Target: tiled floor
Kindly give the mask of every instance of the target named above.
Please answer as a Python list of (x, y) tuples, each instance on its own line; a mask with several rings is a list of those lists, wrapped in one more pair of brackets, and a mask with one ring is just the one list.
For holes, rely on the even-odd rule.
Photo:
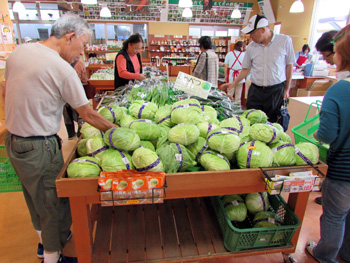
[[(0, 263), (37, 263), (41, 262), (36, 256), (36, 251), (38, 240), (37, 234), (32, 227), (29, 214), (21, 191), (13, 193), (0, 193), (0, 252)], [(321, 194), (318, 191), (310, 194), (309, 201), (304, 220), (296, 252), (292, 256), (300, 263), (312, 263), (316, 262), (304, 249), (305, 245), (308, 240), (313, 240), (318, 241), (319, 237), (319, 218), (322, 212), (322, 207), (314, 202), (315, 198)], [(282, 254), (263, 255), (258, 256), (244, 257), (205, 261), (207, 263), (211, 263), (215, 262), (219, 263), (246, 263), (250, 262), (259, 263), (279, 263), (283, 262)], [(67, 135), (64, 129), (61, 129), (60, 134), (64, 142), (63, 147), (64, 157), (68, 153), (76, 141), (76, 139), (69, 141), (67, 139)], [(75, 256), (74, 233), (72, 239), (68, 243), (64, 251), (65, 255), (70, 256)]]

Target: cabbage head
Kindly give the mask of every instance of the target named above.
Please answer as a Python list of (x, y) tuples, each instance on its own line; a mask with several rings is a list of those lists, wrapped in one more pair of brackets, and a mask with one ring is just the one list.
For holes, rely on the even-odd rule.
[(246, 141), (251, 141), (252, 139), (250, 137), (250, 130), (251, 126), (243, 126), (243, 128), (242, 133), (239, 134), (240, 142), (241, 143), (248, 142)]
[(176, 124), (183, 123), (191, 123), (196, 124), (204, 121), (203, 113), (200, 104), (198, 100), (194, 99), (184, 99), (186, 100), (181, 100), (174, 103), (171, 115), (171, 121)]
[(203, 105), (201, 108), (203, 112), (204, 117), (203, 120), (204, 121), (206, 122), (218, 124), (219, 122), (217, 118), (217, 114), (216, 110), (212, 107), (211, 106)]
[(87, 152), (90, 157), (94, 157), (99, 160), (101, 160), (101, 157), (103, 153), (108, 147), (105, 143), (103, 138), (96, 136), (88, 139), (86, 143)]
[(187, 148), (195, 157), (195, 159), (198, 159), (201, 154), (206, 150), (207, 150), (208, 146), (206, 139), (200, 136), (197, 140), (197, 141), (187, 146)]
[(220, 127), (232, 131), (236, 132), (240, 135), (243, 131), (243, 127), (248, 126), (250, 125), (250, 121), (245, 118), (246, 117), (239, 116), (235, 116), (230, 118), (222, 120), (220, 124)]
[(292, 143), (292, 140), (290, 136), (284, 132), (281, 132), (280, 137), (280, 141), (287, 143)]
[(90, 123), (85, 122), (82, 126), (80, 130), (81, 133), (84, 139), (87, 139), (91, 137), (98, 136), (103, 137), (103, 133), (98, 129), (89, 124)]
[(194, 124), (186, 123), (182, 123), (175, 126), (169, 130), (168, 134), (168, 138), (169, 142), (176, 143), (178, 143), (186, 146), (195, 142), (198, 138), (200, 134), (198, 127)]
[(315, 164), (319, 163), (319, 150), (317, 146), (315, 144), (307, 142), (303, 142), (295, 145), (296, 159), (296, 165)]
[(140, 138), (137, 134), (136, 131), (128, 128), (112, 128), (108, 130), (107, 130), (105, 134), (104, 139), (105, 143), (113, 148), (124, 151), (132, 151), (136, 149), (140, 146)]
[(195, 156), (184, 146), (180, 144), (171, 143), (158, 149), (157, 148), (156, 154), (160, 157), (164, 167), (164, 172), (166, 173), (170, 173), (183, 172), (196, 165), (197, 163), (195, 160)]
[(279, 226), (283, 223), (279, 216), (275, 213), (273, 212), (267, 211), (265, 212), (260, 212), (256, 214), (253, 220), (253, 222), (254, 228), (269, 227), (274, 227)]
[(272, 125), (276, 128), (282, 132), (284, 132), (284, 130), (282, 126), (278, 123), (271, 123), (271, 125)]
[(217, 124), (206, 122), (201, 122), (196, 124), (199, 129), (200, 133), (200, 136), (204, 138), (207, 138), (208, 133), (212, 131), (213, 130), (219, 129), (219, 126)]
[(237, 163), (240, 169), (241, 168), (251, 168), (268, 167), (272, 165), (273, 158), (273, 154), (271, 150), (265, 143), (258, 141), (251, 141), (244, 143), (238, 150), (236, 158), (237, 158)]
[(124, 111), (125, 110), (117, 105), (110, 105), (108, 106), (102, 106), (97, 112), (107, 119), (109, 121), (113, 123), (118, 123), (123, 115)]
[(67, 170), (67, 174), (69, 178), (88, 177), (98, 177), (101, 171), (101, 169), (99, 165), (99, 161), (95, 158), (86, 156), (85, 157), (81, 157), (74, 160), (69, 164)]
[(169, 143), (168, 140), (168, 133), (170, 130), (170, 128), (162, 125), (158, 125), (160, 129), (160, 135), (156, 142), (156, 147), (157, 149)]
[(86, 156), (88, 155), (86, 145), (86, 143), (88, 139), (81, 139), (77, 144), (77, 151), (78, 155), (82, 157), (82, 156)]
[(166, 105), (159, 108), (155, 115), (155, 122), (159, 125), (163, 125), (171, 128), (172, 127), (176, 124), (172, 123), (171, 118), (172, 105)]
[(273, 166), (291, 166), (295, 165), (295, 152), (294, 145), (289, 143), (285, 143), (281, 141), (269, 145), (273, 153)]
[(140, 146), (151, 150), (155, 152), (156, 151), (154, 146), (151, 142), (147, 141), (140, 141)]
[(129, 128), (130, 125), (133, 121), (138, 120), (136, 118), (132, 116), (125, 113), (124, 113), (121, 118), (120, 121), (120, 126), (124, 128)]
[(274, 126), (266, 124), (255, 124), (250, 127), (250, 131), (249, 134), (252, 140), (258, 140), (262, 142), (268, 143), (272, 143), (277, 142), (280, 138), (281, 131), (274, 127)]
[(213, 171), (230, 170), (230, 164), (228, 159), (224, 156), (220, 154), (213, 151), (205, 151), (199, 158), (198, 160), (200, 164), (204, 167), (206, 171)]
[(160, 135), (160, 129), (157, 124), (149, 120), (137, 120), (133, 122), (132, 122), (129, 127), (130, 128), (136, 131), (136, 132), (139, 136), (141, 140), (157, 140)]
[(111, 172), (115, 172), (119, 169), (123, 169), (132, 170), (134, 169), (132, 162), (131, 157), (127, 152), (123, 152), (115, 149), (111, 149), (111, 148), (104, 151), (101, 157), (101, 167), (103, 171)]
[(156, 113), (158, 110), (158, 106), (154, 103), (146, 101), (140, 100), (137, 100), (133, 101), (129, 108), (129, 111), (132, 116), (139, 119), (154, 119), (154, 117)]
[(250, 193), (245, 196), (245, 202), (248, 210), (250, 214), (255, 214), (259, 212), (267, 211), (269, 207), (269, 203), (268, 194), (265, 192), (256, 192), (254, 193)]
[(137, 149), (133, 152), (132, 158), (132, 162), (136, 169), (136, 170), (141, 171), (147, 171), (160, 172), (164, 171), (164, 167), (162, 162), (161, 160), (156, 153), (151, 150), (150, 150), (146, 148), (142, 147)]
[(262, 111), (260, 110), (250, 109), (243, 112), (242, 116), (248, 119), (249, 120), (251, 125), (258, 123), (266, 123), (267, 121), (267, 115)]
[(224, 129), (218, 129), (220, 130), (215, 130), (209, 133), (207, 139), (208, 144), (209, 148), (223, 154), (231, 154), (238, 149), (240, 145), (240, 141), (239, 137), (235, 133), (228, 131)]
[(242, 222), (246, 219), (247, 215), (247, 208), (245, 204), (243, 199), (238, 195), (228, 195), (221, 198), (222, 203), (227, 214), (227, 215), (231, 221), (235, 221)]

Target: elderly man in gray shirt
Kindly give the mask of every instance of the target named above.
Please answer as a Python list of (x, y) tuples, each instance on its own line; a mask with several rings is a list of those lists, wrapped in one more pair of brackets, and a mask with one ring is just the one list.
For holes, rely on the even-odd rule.
[(234, 87), (251, 72), (252, 84), (249, 89), (247, 101), (247, 109), (258, 109), (264, 111), (267, 115), (270, 122), (277, 122), (278, 113), (283, 101), (289, 97), (289, 93), (293, 66), (295, 60), (293, 47), (291, 38), (284, 35), (276, 34), (268, 28), (268, 21), (265, 16), (255, 15), (249, 21), (248, 25), (241, 31), (246, 34), (250, 34), (253, 42), (249, 44), (243, 61), (241, 72), (233, 82), (227, 85)]

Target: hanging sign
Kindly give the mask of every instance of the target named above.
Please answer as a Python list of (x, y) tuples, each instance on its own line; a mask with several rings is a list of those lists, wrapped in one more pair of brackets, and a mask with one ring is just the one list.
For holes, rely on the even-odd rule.
[(258, 4), (262, 15), (263, 15), (268, 19), (269, 23), (274, 23), (276, 22), (272, 7), (271, 6), (270, 0), (258, 0)]
[(4, 25), (1, 27), (2, 39), (4, 44), (13, 44), (13, 38), (11, 30), (9, 26)]
[(194, 77), (193, 76), (180, 71), (178, 74), (174, 87), (187, 93), (191, 95), (197, 96), (202, 98), (205, 99), (208, 97), (212, 84), (206, 81), (204, 81), (198, 78)]

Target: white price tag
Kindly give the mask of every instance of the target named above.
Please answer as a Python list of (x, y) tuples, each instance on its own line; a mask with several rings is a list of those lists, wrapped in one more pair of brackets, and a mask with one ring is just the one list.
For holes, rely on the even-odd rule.
[(273, 218), (268, 218), (268, 222), (274, 224), (275, 224), (275, 219)]
[(122, 157), (122, 161), (125, 163), (123, 164), (129, 164), (129, 160), (125, 157), (123, 159)]
[(182, 154), (175, 154), (175, 156), (176, 160), (180, 162), (182, 159)]
[(231, 202), (233, 206), (238, 206), (239, 204), (236, 199), (235, 201)]

